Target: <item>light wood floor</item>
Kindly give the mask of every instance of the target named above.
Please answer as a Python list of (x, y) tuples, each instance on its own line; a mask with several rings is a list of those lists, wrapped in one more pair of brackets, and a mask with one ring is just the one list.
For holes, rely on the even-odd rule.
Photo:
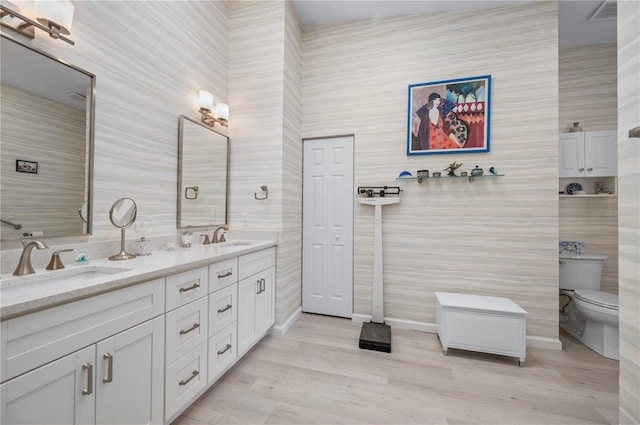
[(303, 314), (284, 336), (267, 336), (213, 387), (175, 421), (173, 425), (204, 424), (594, 424), (618, 424), (618, 362), (601, 357), (565, 333), (560, 334), (564, 351), (528, 348), (525, 368), (517, 367), (517, 359), (452, 349), (444, 357), (436, 334), (398, 329), (392, 330), (392, 354), (358, 349), (360, 325), (347, 319)]

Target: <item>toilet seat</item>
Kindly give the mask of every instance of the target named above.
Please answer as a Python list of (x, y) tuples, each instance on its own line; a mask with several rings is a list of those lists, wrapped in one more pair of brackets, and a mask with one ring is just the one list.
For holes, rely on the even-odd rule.
[(604, 292), (603, 291), (587, 290), (574, 290), (574, 297), (586, 303), (604, 308), (619, 311), (618, 295)]

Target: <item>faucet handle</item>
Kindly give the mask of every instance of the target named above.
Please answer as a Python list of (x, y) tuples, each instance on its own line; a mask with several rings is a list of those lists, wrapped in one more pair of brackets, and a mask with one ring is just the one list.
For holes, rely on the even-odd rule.
[(226, 241), (225, 237), (225, 233), (223, 232), (222, 232), (219, 238), (219, 242), (224, 242)]
[(205, 236), (204, 237), (204, 241), (201, 243), (204, 245), (212, 244), (208, 234), (201, 234), (201, 237)]
[(65, 252), (71, 252), (74, 250), (72, 249), (62, 249), (64, 250), (59, 250), (52, 253), (52, 256), (50, 261), (46, 268), (46, 270), (53, 270), (64, 269), (65, 267), (63, 263), (60, 258), (60, 253)]

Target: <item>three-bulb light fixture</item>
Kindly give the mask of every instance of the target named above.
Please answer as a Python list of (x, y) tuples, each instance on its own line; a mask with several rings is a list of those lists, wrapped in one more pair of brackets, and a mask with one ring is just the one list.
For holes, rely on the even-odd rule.
[(15, 7), (8, 2), (3, 1), (0, 7), (0, 20), (2, 27), (16, 32), (31, 39), (35, 38), (35, 28), (42, 30), (54, 39), (59, 39), (73, 45), (75, 44), (72, 40), (66, 37), (70, 34), (74, 11), (74, 6), (69, 0), (36, 0), (34, 3), (34, 10), (32, 14), (35, 15), (35, 20), (27, 16), (28, 12)]
[(211, 93), (200, 89), (199, 94), (199, 112), (201, 116), (201, 121), (210, 126), (215, 126), (216, 123), (226, 127), (228, 126), (229, 111), (229, 107), (227, 104), (220, 102), (214, 102), (214, 98)]

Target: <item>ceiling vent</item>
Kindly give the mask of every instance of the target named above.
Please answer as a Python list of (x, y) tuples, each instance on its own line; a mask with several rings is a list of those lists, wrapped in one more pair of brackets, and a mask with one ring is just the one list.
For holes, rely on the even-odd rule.
[(610, 0), (604, 0), (598, 7), (588, 20), (589, 22), (600, 21), (608, 20), (617, 18), (617, 2)]

